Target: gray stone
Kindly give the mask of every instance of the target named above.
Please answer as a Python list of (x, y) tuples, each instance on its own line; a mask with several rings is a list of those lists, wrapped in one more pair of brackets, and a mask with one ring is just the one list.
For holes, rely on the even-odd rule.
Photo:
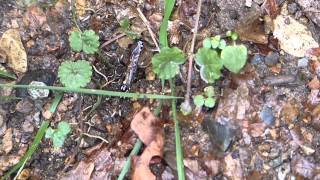
[(307, 67), (308, 65), (309, 60), (306, 58), (302, 58), (298, 60), (298, 67), (303, 68)]
[(280, 55), (276, 52), (269, 52), (267, 56), (265, 58), (265, 64), (269, 66), (273, 66), (277, 64), (279, 61)]

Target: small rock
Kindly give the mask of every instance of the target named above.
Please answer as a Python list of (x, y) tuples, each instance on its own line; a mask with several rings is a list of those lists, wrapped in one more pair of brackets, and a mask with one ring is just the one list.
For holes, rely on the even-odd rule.
[(8, 66), (12, 68), (14, 71), (23, 73), (27, 71), (27, 55), (24, 47), (21, 41), (21, 38), (18, 30), (14, 29), (9, 29), (3, 34), (1, 39), (0, 42), (0, 49), (7, 55), (8, 61)]
[(22, 100), (18, 102), (15, 108), (16, 111), (21, 113), (28, 114), (34, 109), (34, 105), (32, 101), (30, 99), (26, 98), (27, 99), (22, 99)]
[(302, 58), (298, 60), (298, 67), (300, 68), (304, 68), (308, 66), (308, 62), (309, 62), (308, 58)]
[(296, 77), (292, 75), (277, 75), (279, 76), (274, 76), (266, 77), (264, 81), (265, 84), (270, 85), (286, 85), (292, 83), (294, 83), (296, 81)]
[(293, 2), (293, 3), (288, 4), (288, 7), (287, 8), (289, 13), (291, 14), (295, 14), (295, 13), (298, 9), (298, 5), (297, 4)]
[[(30, 96), (34, 99), (40, 99), (48, 97), (50, 92), (48, 89), (28, 89), (28, 92)], [(46, 86), (46, 84), (42, 82), (37, 81), (33, 81), (28, 85), (33, 86)]]
[[(55, 74), (48, 70), (36, 70), (34, 71), (28, 71), (17, 84), (26, 85), (30, 84), (33, 81), (37, 81), (42, 82), (47, 85), (49, 86), (53, 85), (54, 82), (56, 78)], [(16, 92), (16, 96), (19, 97), (26, 97), (29, 95), (27, 89), (17, 89)]]
[(8, 129), (7, 129), (4, 136), (3, 135), (2, 143), (0, 147), (0, 150), (5, 152), (7, 154), (11, 151), (13, 147), (12, 136), (12, 129), (10, 128)]
[(265, 58), (265, 64), (269, 66), (273, 66), (277, 64), (279, 61), (280, 55), (278, 53), (274, 52), (269, 52), (267, 56)]
[(251, 62), (253, 65), (257, 65), (263, 63), (264, 59), (264, 56), (263, 56), (259, 54), (255, 54), (251, 60)]
[(260, 113), (260, 117), (263, 121), (265, 124), (270, 125), (270, 126), (274, 124), (275, 120), (275, 118), (272, 111), (272, 108), (266, 106), (265, 105)]

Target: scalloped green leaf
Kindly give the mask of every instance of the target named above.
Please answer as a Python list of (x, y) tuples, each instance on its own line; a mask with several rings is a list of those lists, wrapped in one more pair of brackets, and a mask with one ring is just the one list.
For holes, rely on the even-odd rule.
[(204, 105), (209, 108), (210, 108), (214, 107), (216, 100), (217, 99), (211, 97), (204, 100)]
[(99, 40), (99, 36), (92, 30), (87, 30), (82, 33), (83, 47), (83, 51), (87, 54), (93, 54), (98, 51), (98, 49), (100, 45)]
[(204, 105), (204, 101), (205, 101), (203, 96), (201, 95), (197, 95), (195, 96), (194, 96), (193, 100), (194, 104), (198, 107), (200, 107)]
[(203, 47), (209, 49), (211, 48), (211, 42), (210, 37), (209, 39), (208, 37), (204, 39), (203, 42)]
[(60, 123), (59, 121), (58, 127), (58, 131), (62, 134), (66, 135), (67, 134), (71, 131), (70, 124), (66, 122), (62, 121)]
[(236, 45), (232, 46), (228, 46), (223, 49), (221, 53), (221, 59), (224, 66), (230, 71), (234, 73), (238, 73), (244, 66), (246, 64), (247, 56), (247, 48), (243, 45)]
[(204, 88), (204, 93), (207, 97), (211, 97), (215, 96), (214, 86), (213, 88), (213, 86), (209, 86)]
[(98, 51), (99, 45), (100, 47), (99, 36), (92, 30), (86, 30), (83, 32), (75, 31), (71, 33), (70, 37), (69, 38), (70, 45), (73, 51), (79, 52), (83, 50), (86, 54), (93, 54)]
[(77, 31), (73, 31), (69, 37), (70, 46), (72, 49), (73, 50), (77, 52), (80, 52), (82, 50), (83, 44), (81, 33), (82, 32)]
[(61, 64), (58, 71), (58, 76), (61, 82), (64, 86), (74, 88), (85, 87), (91, 80), (92, 72), (92, 68), (89, 62), (84, 60), (80, 60), (75, 62), (71, 61), (66, 61)]
[(172, 78), (179, 73), (179, 65), (184, 63), (186, 59), (184, 54), (179, 48), (175, 47), (171, 48), (167, 47), (163, 47), (165, 48), (162, 48), (160, 53), (156, 54), (152, 57), (152, 64), (153, 72), (157, 74), (160, 78), (161, 79), (170, 79)]
[(203, 48), (199, 48), (196, 55), (196, 63), (201, 67), (200, 70), (200, 75), (202, 79), (203, 80), (208, 83), (213, 83), (215, 80), (220, 78), (221, 74), (221, 72), (220, 72), (223, 66), (217, 52), (215, 50)]

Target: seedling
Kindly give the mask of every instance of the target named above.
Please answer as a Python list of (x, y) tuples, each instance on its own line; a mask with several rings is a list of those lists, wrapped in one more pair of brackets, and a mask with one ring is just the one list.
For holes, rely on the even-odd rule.
[(60, 122), (59, 121), (58, 128), (56, 129), (52, 129), (50, 126), (46, 131), (45, 138), (49, 138), (52, 140), (54, 148), (61, 148), (63, 145), (66, 138), (67, 134), (69, 134), (71, 130), (70, 125), (66, 122), (62, 122), (64, 121)]
[(247, 57), (247, 48), (243, 45), (236, 45), (235, 41), (237, 40), (238, 36), (235, 32), (228, 31), (226, 36), (232, 38), (233, 44), (231, 45), (227, 45), (226, 41), (218, 35), (210, 38), (205, 38), (203, 42), (203, 47), (199, 49), (196, 54), (196, 62), (200, 67), (200, 75), (202, 79), (207, 83), (213, 83), (220, 78), (221, 74), (221, 70), (223, 66), (233, 73), (237, 73), (243, 68), (246, 63)]
[(75, 62), (71, 61), (66, 61), (61, 64), (58, 71), (58, 77), (59, 77), (62, 84), (67, 87), (74, 88), (85, 87), (91, 80), (92, 72), (92, 68), (88, 61), (83, 60), (79, 60)]
[(139, 35), (131, 30), (130, 23), (130, 21), (128, 17), (126, 17), (120, 21), (120, 28), (123, 32), (124, 33), (129, 37), (132, 39), (136, 39), (139, 38)]
[(211, 86), (207, 86), (209, 87), (204, 88), (204, 93), (199, 95), (197, 95), (193, 98), (194, 102), (195, 105), (199, 108), (200, 108), (204, 105), (206, 107), (210, 108), (214, 107), (216, 101), (215, 97), (214, 88)]
[(92, 30), (86, 30), (83, 32), (77, 31), (73, 31), (69, 37), (70, 46), (72, 49), (73, 50), (77, 52), (83, 51), (87, 54), (93, 54), (97, 52), (100, 45), (99, 38), (99, 36)]
[(186, 59), (184, 54), (179, 48), (175, 47), (171, 48), (167, 47), (163, 47), (165, 48), (162, 48), (160, 53), (156, 54), (152, 57), (152, 64), (153, 72), (157, 74), (160, 78), (161, 79), (165, 80), (170, 79), (176, 76), (179, 72), (179, 65), (184, 63)]

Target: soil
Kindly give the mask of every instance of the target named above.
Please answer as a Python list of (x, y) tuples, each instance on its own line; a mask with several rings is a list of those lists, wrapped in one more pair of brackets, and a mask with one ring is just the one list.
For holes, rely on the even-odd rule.
[[(265, 15), (263, 1), (253, 0), (251, 7), (245, 6), (245, 0), (203, 0), (196, 45), (196, 49), (202, 46), (202, 39), (216, 35), (224, 35), (227, 30), (236, 30), (242, 33), (238, 42), (245, 44), (249, 51), (248, 63), (239, 74), (233, 74), (224, 69), (221, 79), (214, 83), (217, 101), (214, 108), (203, 108), (187, 116), (178, 113), (181, 131), (185, 167), (187, 179), (320, 179), (320, 121), (318, 88), (311, 89), (309, 82), (316, 77), (320, 78), (315, 61), (308, 58), (306, 66), (300, 63), (301, 59), (290, 55), (280, 49), (277, 41), (273, 39), (272, 33), (251, 31), (242, 31), (244, 26), (256, 27), (261, 24), (252, 23), (251, 19), (262, 19)], [(92, 55), (74, 52), (70, 49), (68, 39), (70, 32), (78, 25), (82, 30), (93, 29), (99, 36), (101, 45), (122, 32), (119, 21), (120, 17), (129, 16), (133, 32), (141, 33), (140, 39), (146, 43), (140, 58), (136, 76), (131, 85), (130, 92), (161, 93), (161, 81), (151, 73), (151, 57), (155, 52), (155, 47), (148, 32), (135, 9), (138, 5), (138, 1), (108, 1), (86, 0), (87, 11), (81, 16), (75, 16), (69, 1), (41, 1), (29, 6), (21, 4), (24, 0), (2, 0), (0, 7), (0, 38), (7, 29), (18, 29), (28, 57), (28, 72), (16, 74), (18, 78), (15, 82), (19, 84), (29, 83), (34, 80), (41, 81), (49, 85), (61, 86), (57, 77), (57, 71), (60, 64), (67, 59), (86, 59), (97, 69), (87, 87), (91, 88), (115, 91), (120, 91), (130, 62), (131, 53), (137, 44), (135, 40), (126, 40), (130, 43), (121, 43), (124, 39), (118, 39), (101, 48), (99, 53)], [(24, 171), (29, 173), (26, 179), (51, 179), (64, 178), (71, 179), (69, 175), (83, 162), (95, 161), (96, 172), (99, 166), (94, 159), (104, 153), (105, 162), (109, 167), (104, 167), (105, 179), (116, 179), (137, 138), (130, 128), (130, 123), (135, 113), (143, 107), (154, 109), (160, 104), (154, 100), (143, 100), (65, 93), (50, 123), (50, 127), (56, 127), (59, 121), (68, 121), (72, 126), (72, 132), (67, 138), (62, 148), (56, 150), (49, 139), (43, 139), (33, 157), (25, 164)], [(0, 149), (0, 161), (7, 159), (21, 158), (27, 147), (31, 145), (38, 128), (44, 119), (43, 114), (48, 108), (54, 96), (52, 92), (47, 99), (32, 100), (25, 89), (0, 89), (0, 96), (16, 95), (22, 99), (0, 102), (0, 142), (4, 145), (4, 135), (7, 129), (12, 129), (12, 147), (8, 153)], [(164, 101), (160, 115), (165, 133), (164, 157), (154, 161), (153, 172), (161, 179), (177, 179), (175, 153), (174, 127), (171, 116), (171, 101)], [(169, 29), (169, 40), (172, 46), (177, 46), (187, 54), (191, 42), (197, 7), (196, 1), (182, 0), (177, 2), (172, 18), (172, 23), (178, 22), (178, 32)], [(288, 5), (289, 13), (299, 21), (307, 26), (319, 44), (320, 25), (318, 19), (310, 16), (310, 12), (306, 12), (301, 0), (283, 0), (278, 2), (280, 9)], [(155, 18), (158, 14), (163, 12), (163, 1), (144, 1), (139, 6), (151, 24), (154, 32), (158, 32), (160, 21)], [(187, 62), (175, 80), (176, 96), (183, 97), (186, 91)], [(192, 80), (192, 95), (200, 94), (207, 85), (201, 78), (198, 72), (198, 67), (194, 66)], [(262, 35), (266, 37), (267, 44), (240, 38), (242, 34), (248, 37)], [(4, 164), (0, 169), (1, 176), (16, 163)], [(11, 72), (15, 72), (7, 66), (5, 59), (0, 56), (0, 63)], [(0, 83), (8, 83), (13, 81), (0, 78)], [(169, 86), (166, 82), (164, 92), (170, 92)], [(104, 138), (108, 144), (92, 136)], [(177, 100), (178, 109), (183, 100)], [(83, 133), (89, 134), (93, 137), (81, 135)], [(179, 40), (173, 42), (174, 37)]]

